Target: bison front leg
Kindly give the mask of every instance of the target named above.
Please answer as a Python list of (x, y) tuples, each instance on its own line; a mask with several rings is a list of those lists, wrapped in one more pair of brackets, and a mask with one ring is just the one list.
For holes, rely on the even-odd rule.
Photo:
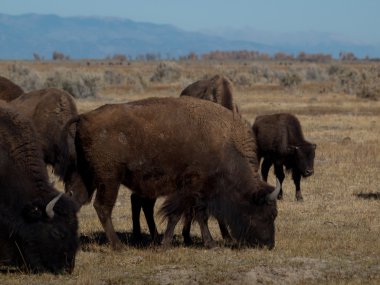
[(181, 215), (171, 214), (168, 218), (167, 228), (166, 229), (163, 237), (162, 244), (165, 247), (170, 247), (171, 245), (174, 233), (175, 226), (176, 226), (181, 217)]
[(297, 201), (303, 201), (303, 199), (300, 186), (301, 176), (301, 174), (295, 171), (293, 171), (292, 177), (296, 188), (295, 197)]
[(189, 210), (185, 212), (184, 217), (184, 223), (182, 231), (182, 237), (183, 235), (185, 245), (192, 245), (192, 239), (190, 234), (191, 226), (193, 218), (193, 211), (191, 210)]
[(262, 164), (261, 167), (261, 171), (262, 177), (264, 181), (267, 181), (269, 170), (272, 164), (272, 163), (273, 162), (268, 159), (264, 159)]
[(232, 241), (232, 238), (225, 223), (223, 222), (225, 221), (222, 221), (218, 220), (218, 223), (221, 233), (222, 236), (225, 241), (230, 242)]
[(142, 236), (141, 235), (140, 218), (141, 208), (143, 208), (144, 213), (150, 233), (154, 243), (159, 243), (159, 236), (154, 219), (154, 207), (156, 199), (143, 198), (132, 192), (131, 199), (132, 214), (133, 228), (133, 235), (136, 240), (141, 240)]
[(212, 248), (216, 246), (217, 245), (213, 238), (212, 237), (208, 227), (208, 215), (206, 211), (207, 210), (201, 210), (196, 213), (196, 219), (199, 224), (203, 241), (204, 242), (204, 246), (208, 248)]
[(105, 231), (106, 235), (110, 242), (113, 249), (116, 250), (122, 248), (122, 244), (120, 240), (117, 236), (113, 225), (111, 217), (113, 208), (117, 197), (119, 186), (121, 184), (111, 183), (106, 184), (102, 184), (98, 187), (94, 204), (94, 207), (96, 211), (100, 221)]

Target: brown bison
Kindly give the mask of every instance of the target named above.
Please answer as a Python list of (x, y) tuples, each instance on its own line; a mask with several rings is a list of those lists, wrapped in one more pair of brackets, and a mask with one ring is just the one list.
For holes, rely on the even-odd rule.
[(72, 127), (66, 130), (65, 125), (69, 120), (78, 114), (75, 102), (70, 94), (62, 90), (54, 88), (48, 88), (27, 93), (20, 96), (9, 103), (10, 106), (27, 117), (32, 121), (37, 132), (42, 149), (45, 163), (52, 166), (55, 174), (59, 176), (65, 184), (66, 189), (72, 188), (74, 183), (76, 158), (74, 142), (75, 129)]
[[(188, 97), (181, 98), (153, 98), (122, 104), (105, 105), (93, 111), (80, 115), (77, 123), (75, 140), (78, 162), (78, 170), (86, 187), (85, 195), (90, 198), (97, 189), (94, 205), (104, 230), (114, 249), (121, 247), (121, 243), (114, 230), (111, 218), (112, 210), (117, 197), (120, 184), (125, 185), (140, 197), (154, 199), (161, 196), (167, 196), (161, 212), (168, 218), (168, 225), (163, 238), (163, 244), (168, 246), (171, 242), (174, 228), (184, 212), (193, 210), (197, 221), (200, 225), (203, 239), (206, 246), (212, 245), (213, 241), (207, 226), (208, 213), (228, 225), (234, 239), (240, 244), (273, 247), (275, 242), (274, 221), (277, 215), (276, 198), (279, 190), (279, 184), (276, 189), (260, 179), (258, 172), (252, 169), (251, 163), (255, 163), (258, 168), (255, 150), (256, 146), (250, 127), (231, 112), (217, 104)], [(74, 197), (83, 196), (75, 192)]]
[(225, 77), (220, 75), (216, 75), (211, 78), (197, 81), (193, 83), (188, 86), (181, 92), (180, 96), (189, 96), (211, 101), (219, 104), (233, 111), (237, 111), (237, 107), (234, 103), (232, 91), (232, 85), (230, 81)]
[[(273, 163), (275, 174), (282, 185), (285, 176), (283, 166), (292, 172), (292, 177), (295, 184), (296, 190), (295, 196), (298, 201), (303, 200), (301, 192), (300, 183), (301, 177), (308, 177), (314, 173), (314, 161), (316, 145), (305, 140), (303, 134), (299, 120), (294, 115), (287, 113), (280, 113), (276, 114), (257, 116), (252, 128), (257, 140), (257, 151), (259, 162), (263, 157), (263, 162), (261, 168), (262, 178), (267, 182), (268, 172)], [(282, 188), (277, 199), (282, 199), (283, 192)]]
[(48, 174), (42, 158), (42, 154), (35, 131), (30, 121), (14, 111), (1, 105), (0, 110), (0, 265), (18, 266), (28, 272), (39, 272), (44, 271), (56, 273), (63, 272), (70, 272), (74, 269), (76, 251), (78, 247), (78, 239), (77, 232), (78, 226), (76, 214), (78, 209), (74, 202), (54, 189), (48, 181)]
[(24, 92), (21, 87), (20, 87), (8, 79), (4, 77), (0, 76), (0, 100), (4, 100), (4, 101), (8, 102), (22, 95)]
[[(220, 75), (216, 75), (209, 79), (199, 80), (189, 85), (181, 92), (180, 96), (189, 96), (205, 100), (208, 100), (221, 105), (230, 110), (238, 112), (238, 108), (234, 103), (232, 91), (232, 83), (225, 77)], [(154, 205), (155, 200), (145, 199), (140, 197), (134, 192), (131, 197), (132, 210), (133, 228), (134, 237), (141, 237), (139, 217), (142, 208), (143, 208), (152, 237), (156, 242), (157, 238), (157, 233), (153, 231), (154, 227), (152, 225), (152, 218), (148, 218), (152, 204)], [(192, 217), (191, 211), (185, 217), (183, 232), (183, 236), (186, 244), (191, 244), (190, 232)], [(223, 238), (229, 240), (231, 238), (222, 222), (219, 223)]]

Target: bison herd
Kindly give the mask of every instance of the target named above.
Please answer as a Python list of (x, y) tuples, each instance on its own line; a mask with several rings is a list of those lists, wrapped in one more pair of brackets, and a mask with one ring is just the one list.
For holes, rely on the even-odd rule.
[[(0, 76), (0, 265), (15, 266), (28, 272), (71, 272), (75, 264), (75, 256), (79, 246), (77, 213), (84, 204), (89, 203), (94, 195), (94, 208), (113, 249), (120, 249), (123, 245), (116, 234), (111, 217), (121, 183), (131, 190), (133, 234), (137, 240), (141, 237), (140, 213), (143, 209), (153, 242), (166, 247), (171, 245), (175, 228), (182, 217), (184, 243), (191, 244), (190, 228), (193, 220), (199, 224), (204, 246), (210, 248), (216, 245), (208, 227), (208, 217), (213, 216), (218, 222), (223, 238), (239, 246), (274, 248), (275, 242), (275, 221), (277, 214), (276, 200), (282, 198), (282, 183), (285, 177), (284, 168), (291, 171), (296, 189), (296, 200), (302, 200), (300, 178), (312, 175), (316, 145), (305, 140), (298, 119), (292, 114), (278, 114), (258, 116), (252, 127), (241, 115), (233, 99), (232, 85), (227, 78), (217, 75), (209, 79), (195, 82), (184, 89), (178, 98), (150, 98), (122, 104), (107, 104), (89, 112), (78, 114), (75, 102), (71, 95), (62, 90), (51, 88), (25, 93), (19, 86)], [(159, 212), (167, 219), (167, 226), (162, 238), (158, 233), (154, 218), (154, 204), (158, 197), (165, 197)], [(65, 193), (58, 192), (49, 181), (46, 165), (50, 165), (55, 173), (64, 183)], [(268, 171), (273, 164), (277, 179), (276, 188), (267, 183)]]

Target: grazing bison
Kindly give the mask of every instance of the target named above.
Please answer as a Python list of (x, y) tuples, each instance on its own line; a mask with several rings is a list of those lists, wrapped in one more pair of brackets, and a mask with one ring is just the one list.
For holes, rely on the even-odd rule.
[(31, 119), (37, 132), (42, 149), (45, 163), (52, 166), (54, 173), (62, 179), (65, 184), (66, 191), (71, 189), (75, 183), (75, 170), (76, 158), (74, 141), (75, 129), (71, 128), (65, 130), (65, 124), (72, 118), (78, 114), (74, 100), (70, 94), (62, 90), (54, 88), (48, 88), (27, 93), (22, 95), (9, 103), (11, 107)]
[(4, 100), (4, 101), (8, 102), (18, 97), (24, 93), (24, 92), (21, 87), (20, 87), (8, 79), (4, 77), (0, 76), (0, 100)]
[[(232, 85), (226, 77), (219, 75), (215, 75), (211, 79), (199, 80), (189, 85), (181, 92), (180, 96), (189, 96), (201, 99), (208, 100), (221, 105), (233, 111), (238, 112), (238, 108), (234, 103), (232, 91)], [(134, 192), (131, 197), (132, 210), (133, 228), (134, 236), (138, 237), (141, 236), (139, 219), (141, 208), (143, 208), (152, 237), (156, 242), (157, 238), (157, 234), (152, 225), (152, 219), (148, 218), (152, 204), (154, 205), (155, 200), (145, 199), (140, 197)], [(183, 236), (186, 244), (191, 244), (190, 232), (192, 217), (191, 211), (185, 215), (183, 232)], [(223, 237), (228, 240), (231, 238), (223, 223), (219, 222), (219, 224)]]
[(76, 214), (77, 207), (72, 200), (53, 188), (48, 181), (47, 171), (42, 158), (42, 154), (35, 131), (30, 121), (14, 111), (1, 105), (0, 110), (0, 265), (18, 266), (28, 272), (39, 272), (44, 271), (56, 273), (73, 271), (75, 261), (75, 257), (78, 246), (78, 239), (77, 232), (78, 226)]
[[(313, 174), (314, 170), (314, 161), (316, 145), (305, 140), (303, 134), (300, 123), (294, 115), (286, 113), (280, 113), (276, 114), (257, 116), (252, 128), (257, 140), (257, 150), (259, 161), (263, 158), (263, 162), (261, 168), (262, 178), (267, 182), (268, 172), (273, 163), (275, 174), (282, 185), (285, 176), (283, 166), (292, 172), (292, 177), (294, 181), (296, 189), (296, 198), (298, 201), (303, 200), (301, 192), (300, 183), (301, 177), (307, 177)], [(277, 199), (281, 199), (283, 194), (282, 187)]]
[(225, 108), (213, 103), (188, 97), (182, 98), (153, 98), (122, 104), (105, 105), (97, 109), (79, 116), (76, 128), (75, 141), (78, 161), (78, 170), (86, 187), (85, 195), (90, 198), (97, 189), (94, 205), (102, 225), (113, 248), (120, 248), (122, 245), (115, 232), (111, 218), (112, 210), (116, 200), (120, 184), (125, 185), (140, 197), (154, 199), (161, 196), (166, 196), (166, 201), (161, 211), (168, 219), (168, 225), (163, 238), (163, 245), (170, 245), (175, 225), (186, 211), (193, 210), (197, 221), (200, 225), (203, 239), (206, 246), (213, 246), (213, 241), (207, 226), (208, 213), (228, 225), (234, 239), (240, 244), (273, 247), (275, 242), (274, 221), (277, 215), (276, 199), (279, 189), (279, 184), (276, 189), (260, 179), (260, 175), (252, 169), (252, 162), (258, 167), (255, 150), (256, 146), (250, 127), (237, 116)]
[(229, 80), (225, 77), (220, 75), (216, 75), (209, 79), (200, 80), (193, 83), (188, 86), (181, 92), (180, 96), (189, 96), (211, 101), (219, 104), (233, 111), (238, 111), (237, 107), (234, 103), (232, 91), (232, 85)]

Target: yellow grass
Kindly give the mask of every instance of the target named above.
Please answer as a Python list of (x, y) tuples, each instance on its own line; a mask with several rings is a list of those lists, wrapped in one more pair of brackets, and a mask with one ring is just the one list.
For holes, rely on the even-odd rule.
[[(284, 200), (278, 203), (278, 217), (276, 221), (276, 247), (272, 251), (252, 249), (235, 250), (224, 246), (216, 222), (210, 220), (210, 230), (221, 246), (211, 251), (202, 247), (198, 226), (194, 225), (192, 230), (196, 243), (195, 247), (184, 247), (180, 234), (181, 227), (177, 226), (175, 246), (167, 250), (157, 247), (137, 248), (127, 242), (123, 251), (113, 252), (108, 245), (96, 241), (95, 237), (104, 238), (103, 232), (92, 205), (84, 206), (78, 215), (81, 235), (87, 237), (78, 253), (73, 274), (56, 276), (48, 274), (28, 275), (16, 272), (0, 274), (0, 284), (363, 284), (380, 284), (380, 201), (356, 198), (355, 193), (380, 192), (380, 102), (357, 99), (354, 95), (312, 92), (306, 88), (300, 88), (292, 91), (268, 86), (268, 88), (235, 89), (235, 97), (244, 116), (252, 123), (257, 114), (285, 111), (295, 113), (301, 121), (306, 138), (316, 143), (315, 175), (300, 182), (305, 202), (295, 202), (294, 186), (289, 176), (284, 182)], [(178, 96), (183, 83), (153, 86), (137, 94), (130, 92), (124, 96), (121, 90), (110, 89), (101, 91), (97, 99), (77, 100), (80, 113), (109, 102), (123, 102), (151, 96)], [(129, 190), (122, 186), (113, 215), (113, 221), (118, 232), (129, 236), (132, 230)], [(183, 64), (184, 73), (195, 74), (199, 72), (212, 74), (220, 71), (224, 66), (198, 63)], [(154, 63), (141, 63), (132, 68), (140, 68), (144, 74), (154, 71)], [(86, 70), (102, 70), (102, 66), (91, 67), (79, 65), (75, 68)], [(45, 72), (50, 72), (45, 65), (36, 66), (29, 63), (31, 68)], [(230, 63), (224, 68), (245, 68), (241, 63)], [(156, 218), (161, 232), (165, 229), (165, 223)], [(149, 233), (143, 217), (142, 220), (143, 232)], [(268, 180), (274, 185), (274, 177), (272, 173)], [(125, 72), (128, 67), (115, 67)]]

